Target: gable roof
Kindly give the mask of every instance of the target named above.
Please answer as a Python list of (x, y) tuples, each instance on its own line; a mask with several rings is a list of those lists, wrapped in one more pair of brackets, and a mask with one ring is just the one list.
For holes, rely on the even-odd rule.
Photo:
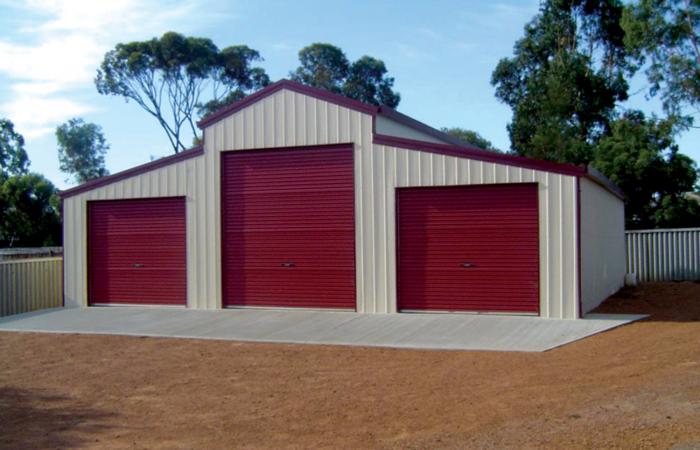
[[(469, 144), (386, 106), (372, 105), (321, 89), (308, 86), (295, 81), (284, 79), (271, 84), (260, 90), (222, 108), (199, 121), (197, 125), (202, 129), (279, 91), (285, 89), (325, 101), (372, 116), (373, 121), (378, 115), (446, 143), (442, 144), (394, 136), (378, 134), (373, 124), (373, 142), (380, 145), (386, 145), (479, 160), (579, 177), (585, 176), (624, 200), (624, 195), (618, 187), (592, 167), (586, 167), (510, 155), (482, 149)], [(136, 175), (193, 157), (202, 155), (203, 147), (197, 147), (186, 151), (91, 181), (59, 193), (61, 198), (65, 198)]]
[(187, 150), (184, 150), (176, 154), (164, 157), (103, 177), (88, 181), (70, 189), (64, 190), (58, 192), (59, 197), (63, 199), (110, 184), (151, 171), (182, 161), (202, 155), (204, 152), (203, 146), (200, 145)]
[(337, 94), (321, 89), (312, 87), (290, 80), (283, 79), (269, 85), (264, 88), (249, 95), (240, 100), (225, 106), (200, 120), (197, 124), (199, 128), (204, 128), (252, 104), (281, 90), (285, 89), (332, 103), (373, 116), (377, 114), (379, 107), (371, 105)]
[(285, 89), (344, 107), (373, 116), (382, 115), (405, 126), (433, 137), (446, 143), (461, 146), (467, 145), (465, 142), (416, 120), (389, 107), (372, 105), (325, 90), (305, 85), (292, 80), (282, 79), (238, 101), (225, 106), (200, 120), (197, 124), (199, 128), (204, 128), (252, 104), (281, 90)]
[(305, 85), (295, 81), (282, 79), (238, 101), (224, 107), (199, 121), (197, 126), (204, 128), (236, 112), (281, 90), (285, 89), (315, 98), (370, 115), (374, 118), (381, 116), (446, 143), (438, 144), (417, 140), (378, 134), (375, 128), (373, 138), (375, 143), (462, 157), (573, 176), (585, 176), (619, 197), (624, 198), (623, 191), (594, 168), (503, 154), (478, 148), (386, 106), (372, 105), (321, 89)]

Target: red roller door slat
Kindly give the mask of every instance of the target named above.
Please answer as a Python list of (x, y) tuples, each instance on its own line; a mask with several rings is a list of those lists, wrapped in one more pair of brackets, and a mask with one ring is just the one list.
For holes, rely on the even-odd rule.
[[(222, 153), (222, 246), (223, 302), (225, 306), (249, 306), (355, 308), (353, 151), (350, 146), (329, 148), (306, 148)], [(293, 263), (292, 267), (283, 267), (287, 263)]]
[(185, 198), (155, 198), (151, 199), (96, 201), (88, 202), (88, 266), (89, 304), (142, 304), (185, 305), (186, 299)]
[[(398, 288), (399, 310), (430, 310), (539, 313), (539, 259), (537, 186), (533, 184), (510, 184), (461, 187), (429, 188), (404, 188), (398, 190)], [(474, 267), (464, 268), (461, 263), (473, 263)]]

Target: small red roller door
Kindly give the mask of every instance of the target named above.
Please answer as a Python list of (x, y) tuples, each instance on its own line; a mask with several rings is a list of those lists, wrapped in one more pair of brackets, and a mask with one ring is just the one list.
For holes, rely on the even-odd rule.
[(227, 152), (222, 154), (222, 247), (223, 303), (227, 306), (269, 306), (355, 309), (353, 152), (350, 146), (322, 147)]
[(156, 198), (150, 199), (95, 201), (88, 202), (88, 256), (89, 304), (121, 304), (186, 305), (185, 198)]
[(399, 235), (398, 274), (398, 292), (399, 310), (429, 310), (539, 313), (538, 202), (536, 184), (509, 184), (461, 187), (429, 188), (406, 188), (398, 190), (398, 231)]

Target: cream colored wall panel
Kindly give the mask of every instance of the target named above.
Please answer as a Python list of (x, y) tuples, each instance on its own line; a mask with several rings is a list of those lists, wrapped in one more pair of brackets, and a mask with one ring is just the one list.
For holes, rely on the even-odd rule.
[(542, 316), (574, 318), (577, 314), (575, 214), (575, 182), (573, 177), (420, 151), (373, 145), (372, 116), (295, 92), (281, 90), (207, 127), (204, 131), (204, 155), (115, 183), (107, 189), (101, 188), (65, 200), (66, 224), (66, 257), (72, 262), (66, 269), (66, 295), (73, 305), (86, 305), (85, 257), (86, 253), (85, 202), (88, 198), (135, 198), (149, 196), (186, 195), (187, 201), (188, 307), (214, 309), (221, 307), (220, 152), (246, 150), (261, 148), (353, 143), (355, 160), (355, 233), (357, 311), (371, 313), (390, 313), (396, 311), (396, 215), (395, 192), (396, 187), (519, 182), (538, 182), (540, 226), (540, 292)]
[[(211, 173), (206, 188), (210, 194), (207, 198), (207, 209), (209, 213), (209, 234), (207, 251), (214, 254), (209, 259), (209, 271), (216, 274), (209, 285), (214, 287), (210, 296), (215, 307), (221, 307), (220, 239), (220, 152), (262, 148), (330, 144), (355, 141), (356, 186), (364, 185), (360, 179), (364, 171), (359, 168), (366, 164), (367, 173), (372, 173), (373, 161), (366, 145), (371, 145), (372, 120), (369, 116), (294, 92), (282, 90), (208, 127), (205, 131), (205, 159), (207, 163), (207, 173)], [(358, 311), (375, 310), (376, 306), (365, 304), (363, 292), (374, 293), (372, 272), (358, 277)], [(371, 252), (371, 240), (356, 239), (356, 270), (360, 273), (364, 270), (363, 259), (365, 253)], [(356, 211), (361, 211), (361, 205), (375, 201), (373, 192), (369, 190), (367, 199), (356, 195)], [(373, 222), (369, 222), (366, 229), (357, 229), (358, 236), (364, 233), (371, 239), (380, 231), (375, 229)], [(222, 143), (216, 139), (216, 133), (211, 130), (219, 125), (225, 127), (224, 135), (232, 135), (231, 139), (224, 139)], [(256, 136), (251, 141), (249, 135)]]
[[(87, 202), (93, 200), (126, 199), (153, 197), (187, 196), (187, 236), (188, 282), (196, 286), (199, 280), (194, 268), (198, 267), (201, 256), (196, 250), (203, 242), (203, 236), (197, 232), (207, 213), (198, 209), (196, 200), (204, 197), (202, 189), (205, 185), (203, 174), (195, 176), (196, 166), (201, 157), (197, 157), (166, 166), (67, 198), (63, 200), (64, 216), (64, 253), (65, 261), (64, 286), (66, 305), (70, 307), (81, 307), (87, 305)], [(200, 301), (206, 298), (203, 292), (188, 286), (188, 306), (196, 308), (207, 307)], [(194, 184), (195, 179), (202, 180), (201, 184)], [(200, 214), (198, 219), (194, 214)]]
[(583, 312), (587, 312), (593, 309), (609, 296), (623, 286), (626, 269), (624, 206), (621, 200), (595, 183), (587, 179), (580, 179), (581, 219), (581, 252), (582, 304)]
[[(396, 247), (395, 224), (396, 216), (394, 193), (396, 187), (482, 184), (484, 180), (495, 183), (524, 182), (536, 181), (538, 185), (540, 229), (540, 291), (541, 313), (542, 317), (577, 318), (577, 308), (576, 235), (575, 228), (576, 218), (575, 177), (510, 167), (504, 165), (377, 145), (374, 148), (374, 160), (379, 161), (376, 154), (383, 154), (382, 164), (376, 163), (372, 169), (383, 174), (393, 174), (383, 177), (375, 175), (373, 184), (364, 184), (365, 191), (381, 189), (385, 192), (382, 201), (364, 202), (362, 215), (357, 224), (371, 220), (375, 222), (374, 234), (371, 244), (366, 245), (364, 277), (372, 277), (373, 284), (365, 288), (364, 296), (375, 295), (378, 300), (367, 304), (377, 309), (369, 312), (396, 312)], [(452, 177), (447, 175), (456, 171), (457, 175)], [(371, 169), (363, 165), (363, 171)]]

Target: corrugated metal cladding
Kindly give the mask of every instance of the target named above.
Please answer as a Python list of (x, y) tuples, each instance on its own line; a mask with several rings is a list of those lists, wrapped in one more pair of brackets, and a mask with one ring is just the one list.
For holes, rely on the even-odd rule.
[(626, 271), (624, 231), (625, 221), (622, 200), (588, 179), (580, 179), (581, 248), (582, 308), (584, 313), (590, 311), (596, 307), (604, 300), (622, 287)]
[(679, 229), (642, 230), (626, 232), (627, 266), (628, 272), (635, 273), (641, 282), (654, 281), (700, 280), (700, 228)]
[(358, 311), (370, 313), (395, 312), (397, 304), (396, 287), (396, 226), (395, 187), (465, 185), (499, 183), (537, 183), (539, 206), (540, 314), (545, 317), (577, 318), (578, 314), (576, 177), (383, 145), (373, 145), (373, 116), (286, 89), (282, 89), (206, 127), (204, 155), (65, 199), (66, 299), (73, 304), (86, 305), (86, 284), (85, 201), (91, 199), (124, 198), (185, 195), (187, 199), (188, 307), (212, 309), (222, 306), (221, 278), (220, 151), (353, 143), (354, 149), (356, 298)]
[(509, 184), (456, 187), (406, 188), (398, 189), (398, 306), (400, 310), (424, 310), (539, 313), (538, 221), (537, 184)]
[(0, 261), (0, 317), (28, 312), (41, 309), (62, 307), (62, 257), (52, 257), (50, 258), (31, 258)]
[(88, 303), (93, 304), (153, 304), (186, 305), (185, 198), (168, 198), (92, 201), (88, 203)]
[(88, 297), (87, 262), (87, 201), (95, 200), (185, 196), (186, 214), (187, 291), (188, 307), (210, 309), (218, 307), (214, 284), (216, 269), (211, 255), (218, 251), (209, 237), (214, 233), (212, 228), (217, 224), (211, 216), (212, 204), (214, 196), (213, 186), (205, 180), (215, 177), (212, 173), (213, 168), (207, 166), (204, 158), (200, 157), (189, 159), (66, 198), (63, 202), (63, 212), (64, 271), (65, 275), (64, 282), (65, 301), (67, 306), (86, 306)]
[[(355, 170), (356, 292), (358, 312), (372, 313), (397, 312), (396, 279), (396, 226), (395, 187), (463, 185), (501, 183), (538, 183), (540, 254), (540, 313), (542, 317), (565, 318), (578, 318), (578, 281), (577, 268), (578, 254), (576, 234), (577, 214), (576, 177), (548, 172), (373, 144), (372, 116), (288, 90), (281, 90), (205, 128), (205, 157), (207, 166), (218, 165), (220, 151), (262, 148), (353, 143)], [(212, 217), (218, 217), (219, 194), (217, 190)], [(219, 171), (214, 170), (216, 186), (220, 184)], [(220, 230), (217, 225), (214, 239), (218, 241)]]
[(355, 309), (353, 152), (352, 145), (283, 150), (222, 153), (222, 237), (223, 305), (228, 306), (263, 306)]

